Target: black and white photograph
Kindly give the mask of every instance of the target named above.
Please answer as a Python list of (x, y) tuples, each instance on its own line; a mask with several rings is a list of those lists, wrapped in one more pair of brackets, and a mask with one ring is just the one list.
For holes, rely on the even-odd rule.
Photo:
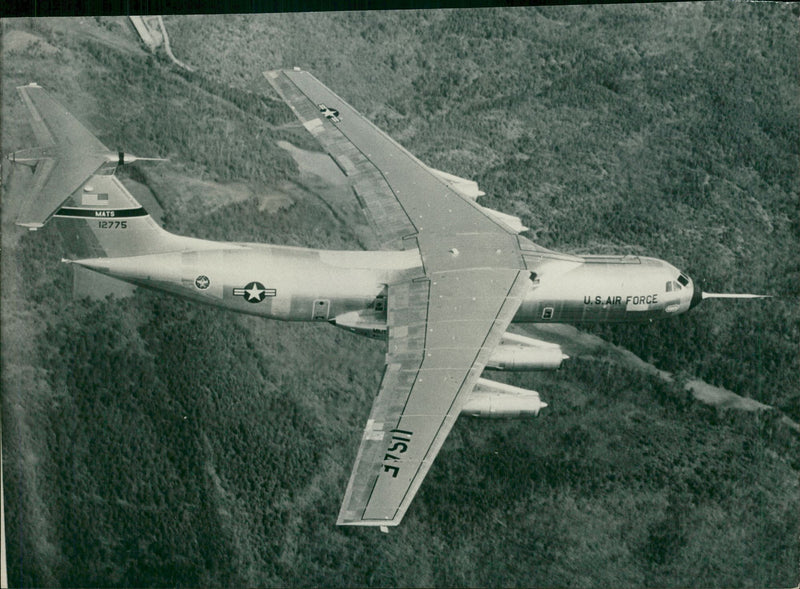
[(11, 17), (0, 19), (2, 193), (0, 291), (2, 419), (2, 587), (793, 587), (800, 577), (800, 6), (733, 1), (230, 14)]

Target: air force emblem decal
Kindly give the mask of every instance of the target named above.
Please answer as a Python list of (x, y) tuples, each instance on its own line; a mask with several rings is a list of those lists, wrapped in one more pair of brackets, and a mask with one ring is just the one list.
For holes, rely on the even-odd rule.
[(340, 121), (339, 115), (339, 111), (335, 109), (329, 108), (324, 104), (319, 104), (318, 106), (320, 111), (324, 117), (330, 120), (335, 123), (339, 123)]
[(233, 288), (233, 295), (238, 296), (242, 296), (247, 302), (254, 303), (259, 303), (268, 297), (276, 297), (276, 289), (269, 289), (264, 287), (264, 285), (256, 281), (252, 281), (243, 288)]

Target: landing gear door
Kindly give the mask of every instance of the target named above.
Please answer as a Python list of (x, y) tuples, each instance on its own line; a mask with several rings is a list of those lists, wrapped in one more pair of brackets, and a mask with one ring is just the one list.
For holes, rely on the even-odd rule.
[(329, 299), (319, 299), (313, 301), (312, 319), (324, 321), (328, 319), (330, 303)]

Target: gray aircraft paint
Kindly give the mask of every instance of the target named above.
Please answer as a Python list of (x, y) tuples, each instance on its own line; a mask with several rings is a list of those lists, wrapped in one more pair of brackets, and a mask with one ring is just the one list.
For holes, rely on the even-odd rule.
[(525, 229), (519, 218), (485, 208), (474, 201), (481, 194), (475, 183), (427, 167), (306, 71), (265, 72), (268, 81), (339, 166), (380, 241), (393, 251), (329, 251), (263, 244), (214, 242), (165, 232), (113, 175), (117, 166), (136, 159), (111, 152), (36, 84), (19, 88), (32, 116), (34, 131), (43, 149), (13, 152), (12, 161), (35, 165), (35, 188), (19, 222), (33, 230), (54, 216), (92, 254), (65, 261), (116, 279), (242, 313), (288, 321), (328, 321), (344, 329), (387, 341), (386, 363), (336, 523), (385, 527), (399, 524), (459, 414), (489, 417), (535, 415), (546, 405), (536, 393), (480, 377), (485, 368), (500, 370), (557, 369), (564, 358), (559, 347), (506, 332), (510, 322), (646, 322), (684, 313), (703, 300), (703, 293), (672, 264), (652, 258), (632, 256), (578, 256), (546, 250), (518, 234)]

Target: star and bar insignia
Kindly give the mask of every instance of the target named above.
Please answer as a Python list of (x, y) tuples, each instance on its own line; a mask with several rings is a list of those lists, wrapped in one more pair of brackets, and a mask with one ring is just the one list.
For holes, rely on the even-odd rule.
[(260, 282), (252, 281), (243, 288), (233, 288), (233, 295), (244, 297), (247, 302), (254, 303), (259, 303), (268, 297), (274, 297), (277, 293), (276, 289), (266, 288)]
[(320, 110), (324, 117), (330, 120), (335, 123), (340, 122), (339, 115), (339, 110), (329, 108), (323, 104), (319, 104), (318, 106)]

